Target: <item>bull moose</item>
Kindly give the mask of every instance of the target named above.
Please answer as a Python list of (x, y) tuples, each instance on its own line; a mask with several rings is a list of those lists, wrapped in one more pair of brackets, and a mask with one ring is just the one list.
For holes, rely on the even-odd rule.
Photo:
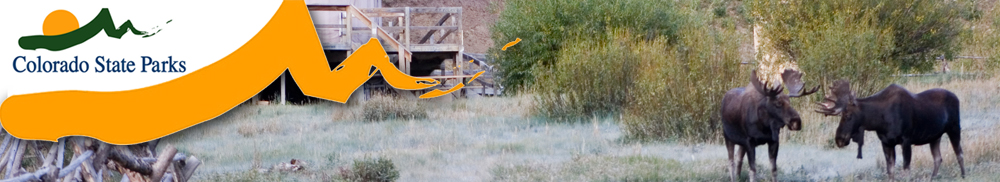
[[(856, 142), (863, 141), (863, 134), (864, 130), (876, 132), (882, 144), (887, 164), (886, 171), (890, 179), (893, 177), (892, 168), (895, 163), (895, 145), (901, 145), (902, 149), (904, 170), (909, 170), (913, 145), (929, 144), (934, 161), (932, 177), (936, 176), (942, 160), (940, 152), (940, 141), (944, 133), (948, 135), (959, 165), (962, 177), (965, 178), (965, 172), (961, 144), (961, 131), (959, 109), (959, 100), (955, 94), (944, 89), (937, 88), (914, 94), (900, 86), (894, 84), (869, 97), (857, 99), (851, 91), (849, 80), (838, 80), (830, 87), (831, 93), (826, 95), (825, 102), (819, 103), (820, 107), (816, 112), (829, 116), (841, 116), (839, 125), (836, 131), (835, 140), (837, 147), (843, 147), (848, 145), (851, 138)], [(861, 154), (859, 150), (859, 159)]]
[[(789, 130), (801, 130), (801, 119), (797, 111), (793, 109), (790, 103), (790, 97), (798, 97), (808, 95), (817, 91), (819, 87), (814, 87), (811, 91), (801, 92), (803, 87), (800, 72), (790, 69), (785, 69), (782, 74), (784, 85), (779, 84), (773, 88), (767, 88), (768, 83), (760, 80), (754, 70), (748, 86), (739, 88), (735, 88), (727, 92), (722, 101), (721, 116), (724, 135), (727, 151), (729, 155), (731, 180), (735, 181), (741, 170), (743, 157), (747, 156), (748, 163), (750, 170), (750, 181), (755, 181), (756, 170), (755, 163), (755, 147), (764, 144), (768, 144), (768, 151), (772, 168), (771, 180), (776, 179), (777, 170), (776, 159), (778, 152), (779, 133), (780, 129), (787, 125)], [(790, 95), (783, 94), (784, 88), (787, 84)], [(737, 144), (739, 148), (734, 157), (734, 148)]]

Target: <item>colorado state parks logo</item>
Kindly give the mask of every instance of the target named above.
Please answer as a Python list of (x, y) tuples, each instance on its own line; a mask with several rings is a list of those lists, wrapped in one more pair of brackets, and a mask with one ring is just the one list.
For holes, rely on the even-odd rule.
[[(122, 24), (116, 28), (112, 17), (108, 8), (103, 8), (93, 20), (80, 27), (75, 15), (68, 11), (64, 10), (57, 10), (50, 13), (45, 19), (43, 23), (43, 35), (34, 35), (21, 37), (18, 42), (20, 47), (27, 50), (35, 50), (41, 48), (53, 51), (60, 51), (80, 44), (90, 39), (95, 36), (103, 30), (107, 36), (119, 39), (125, 34), (130, 32), (144, 38), (153, 36), (161, 30), (157, 27), (150, 31), (140, 31), (135, 28), (130, 20), (127, 20)], [(169, 24), (172, 20), (165, 22)]]

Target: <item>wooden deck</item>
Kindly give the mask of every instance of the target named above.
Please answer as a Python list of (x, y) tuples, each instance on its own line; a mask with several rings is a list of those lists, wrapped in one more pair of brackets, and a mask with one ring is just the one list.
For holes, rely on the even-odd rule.
[[(347, 5), (307, 5), (312, 14), (323, 13), (335, 13), (340, 19), (320, 21), (314, 22), (325, 50), (346, 51), (348, 56), (371, 37), (375, 37), (379, 39), (387, 53), (398, 58), (396, 63), (398, 68), (405, 73), (413, 75), (413, 69), (422, 68), (422, 74), (427, 74), (429, 67), (436, 67), (432, 74), (420, 77), (437, 79), (442, 85), (426, 90), (437, 89), (447, 89), (470, 78), (476, 73), (484, 69), (471, 69), (475, 66), (482, 68), (481, 61), (469, 63), (470, 57), (464, 55), (462, 24), (462, 7), (408, 7), (374, 8), (361, 9)], [(480, 80), (480, 84), (464, 86), (465, 89), (475, 89), (486, 93), (485, 87), (494, 87)], [(414, 17), (437, 19), (439, 21), (420, 24), (413, 22)], [(413, 61), (415, 53), (419, 57), (435, 57), (436, 61)], [(452, 68), (442, 68), (441, 64), (443, 60), (450, 60)], [(373, 85), (368, 88), (384, 87), (384, 85)], [(446, 59), (436, 59), (444, 55), (448, 55)]]

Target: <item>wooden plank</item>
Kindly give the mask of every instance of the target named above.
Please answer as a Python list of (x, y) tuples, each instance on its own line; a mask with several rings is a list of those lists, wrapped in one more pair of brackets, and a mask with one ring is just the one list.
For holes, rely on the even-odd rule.
[(390, 8), (359, 8), (360, 11), (367, 14), (370, 13), (404, 13), (407, 7), (392, 7)]
[[(464, 65), (467, 62), (463, 59), (464, 45), (464, 35), (462, 30), (458, 29), (459, 33), (457, 34), (458, 38), (458, 52), (455, 57), (454, 60), (455, 62), (458, 75), (464, 75), (463, 69)], [(457, 16), (452, 20), (458, 25), (456, 26), (461, 28), (462, 26), (462, 10), (461, 8), (457, 8), (457, 12), (455, 12)], [(444, 37), (442, 37), (443, 41)]]
[(466, 85), (461, 89), (481, 89), (488, 88), (483, 86), (478, 85)]
[(348, 45), (344, 43), (340, 43), (340, 44), (327, 45), (323, 45), (324, 50), (350, 50), (354, 48)]
[(405, 13), (389, 13), (385, 12), (387, 13), (366, 13), (365, 12), (366, 16), (373, 17), (401, 17), (405, 16)]
[(445, 39), (446, 38), (451, 34), (457, 30), (449, 30), (445, 32), (445, 34), (441, 36), (441, 39), (434, 43), (437, 44), (441, 44)]
[(410, 13), (408, 7), (405, 12), (406, 17), (405, 15), (404, 33), (404, 42), (407, 50), (411, 49), (411, 41), (410, 37), (411, 31), (411, 20), (412, 14)]
[[(406, 20), (403, 31), (404, 34), (406, 34), (404, 42), (405, 48), (399, 48), (399, 50), (410, 50), (410, 38), (409, 34), (411, 33), (411, 16), (410, 9), (411, 8), (407, 7), (404, 9), (404, 13)], [(408, 54), (408, 52), (404, 51), (399, 51), (402, 52), (398, 54), (400, 64), (405, 74), (410, 75), (411, 73), (410, 66), (412, 55)]]
[(313, 25), (317, 28), (345, 28), (348, 26), (345, 24), (315, 24)]
[(410, 51), (413, 52), (458, 52), (461, 48), (461, 46), (457, 44), (432, 44), (434, 45), (428, 44), (419, 44), (415, 45), (411, 45), (411, 47)]
[(365, 13), (402, 13), (406, 11), (406, 8), (410, 8), (410, 13), (456, 13), (461, 12), (462, 7), (395, 7), (391, 8), (371, 8), (359, 9)]
[(417, 7), (411, 9), (411, 13), (461, 13), (462, 9), (461, 7)]
[[(410, 26), (406, 29), (406, 26), (401, 26), (399, 27), (380, 27), (379, 29), (389, 32), (395, 32), (406, 31), (407, 29), (411, 30), (430, 30), (434, 31), (439, 30), (457, 30), (460, 28), (457, 26)], [(372, 29), (368, 27), (353, 27), (352, 30), (361, 31), (369, 31)], [(366, 32), (361, 32), (364, 33)]]
[[(353, 51), (353, 47), (351, 46), (353, 41), (352, 38), (353, 30), (345, 27), (346, 30), (345, 31), (346, 35), (345, 36), (346, 40), (342, 39), (341, 42), (342, 43), (346, 44), (349, 49), (350, 47)], [(344, 17), (346, 17), (346, 20), (344, 21), (347, 26), (353, 26), (352, 21), (353, 14), (349, 13), (343, 13), (345, 14)]]
[[(427, 42), (430, 37), (439, 29), (432, 29), (420, 40), (419, 44), (423, 44)], [(447, 13), (435, 24), (433, 25), (438, 26), (442, 26), (445, 22), (447, 20), (451, 17), (451, 13)], [(444, 38), (445, 37), (442, 37), (442, 41)]]
[(282, 105), (286, 105), (286, 75), (284, 71), (280, 76), (280, 100), (279, 98), (281, 106)]
[(472, 75), (449, 75), (447, 76), (420, 76), (417, 78), (423, 78), (440, 79), (457, 79), (470, 78), (474, 76)]
[(309, 11), (347, 11), (347, 9), (348, 5), (307, 5)]

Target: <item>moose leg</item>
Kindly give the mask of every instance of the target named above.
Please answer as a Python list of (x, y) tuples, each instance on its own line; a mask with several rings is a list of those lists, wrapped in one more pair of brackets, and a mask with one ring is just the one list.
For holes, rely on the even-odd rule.
[(772, 168), (771, 173), (772, 181), (777, 181), (776, 174), (777, 176), (778, 167), (777, 169), (776, 159), (778, 154), (779, 144), (778, 142), (773, 142), (768, 145), (768, 149), (769, 157)]
[[(736, 167), (737, 163), (735, 163), (734, 156), (734, 150), (735, 146), (733, 142), (727, 140), (726, 142), (725, 142), (728, 154), (728, 158), (730, 163), (729, 168), (729, 172), (731, 177), (731, 181), (736, 181), (737, 177), (736, 169), (737, 170), (739, 169), (737, 168)], [(742, 155), (738, 157), (742, 158)]]
[(737, 178), (741, 175), (742, 169), (743, 160), (746, 155), (746, 147), (742, 145), (737, 145), (736, 156), (735, 155), (736, 159), (735, 165), (736, 163), (735, 173)]
[(903, 165), (903, 169), (905, 170), (909, 170), (911, 161), (912, 153), (912, 144), (909, 142), (904, 142), (901, 144), (902, 152), (902, 156), (904, 161)]
[(893, 178), (892, 168), (894, 167), (895, 159), (896, 153), (895, 155), (895, 150), (894, 145), (888, 144), (883, 144), (883, 150), (885, 155), (886, 163), (886, 169), (888, 176), (888, 177), (891, 181)]
[(934, 166), (932, 174), (932, 178), (936, 176), (938, 172), (938, 170), (942, 161), (940, 150), (940, 138), (939, 138), (930, 143), (930, 147), (934, 162)]
[[(749, 174), (749, 178), (751, 182), (755, 182), (756, 171), (756, 165), (755, 160), (756, 162), (755, 148), (753, 147), (746, 147), (748, 148), (744, 149), (747, 155), (748, 164), (750, 172)], [(751, 144), (747, 146), (752, 146), (755, 144)]]
[(960, 134), (960, 129), (954, 129), (952, 130), (947, 133), (950, 140), (956, 156), (957, 157), (957, 161), (960, 166), (960, 170), (963, 179), (965, 177), (965, 173), (963, 155), (963, 151), (960, 144), (961, 137)]

